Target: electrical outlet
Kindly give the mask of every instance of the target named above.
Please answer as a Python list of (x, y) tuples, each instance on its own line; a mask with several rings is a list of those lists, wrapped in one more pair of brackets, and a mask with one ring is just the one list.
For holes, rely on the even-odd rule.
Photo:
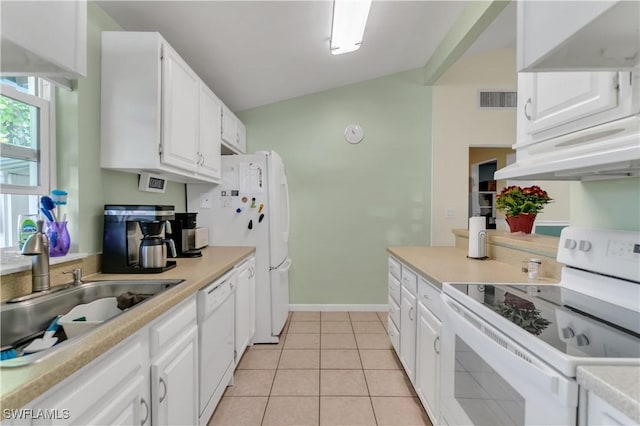
[(456, 216), (456, 209), (454, 208), (445, 208), (445, 217), (448, 218), (455, 218)]

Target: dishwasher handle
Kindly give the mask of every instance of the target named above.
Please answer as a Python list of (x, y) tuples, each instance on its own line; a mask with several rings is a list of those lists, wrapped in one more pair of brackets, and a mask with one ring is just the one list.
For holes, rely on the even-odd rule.
[(221, 288), (227, 281), (227, 279), (226, 279), (221, 282), (217, 283), (211, 288), (207, 290), (206, 291), (207, 295), (210, 295), (215, 291)]

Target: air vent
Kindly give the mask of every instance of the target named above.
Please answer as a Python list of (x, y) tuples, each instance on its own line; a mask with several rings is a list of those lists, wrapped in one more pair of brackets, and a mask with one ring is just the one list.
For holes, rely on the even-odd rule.
[(513, 91), (496, 91), (480, 90), (478, 93), (479, 109), (515, 109), (517, 105), (517, 92)]

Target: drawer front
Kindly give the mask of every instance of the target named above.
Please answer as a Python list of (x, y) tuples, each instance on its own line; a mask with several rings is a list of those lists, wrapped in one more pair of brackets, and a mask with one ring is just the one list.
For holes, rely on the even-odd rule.
[(400, 334), (398, 329), (392, 320), (390, 316), (389, 318), (388, 323), (388, 334), (391, 341), (391, 343), (396, 353), (399, 353), (400, 347)]
[(150, 327), (150, 351), (152, 357), (161, 352), (166, 345), (172, 342), (177, 338), (182, 335), (184, 330), (191, 326), (196, 325), (196, 302), (195, 297), (191, 297), (180, 307), (174, 309), (174, 311), (161, 317), (159, 321)]
[(440, 319), (441, 317), (441, 291), (431, 283), (421, 277), (419, 278), (418, 295), (418, 301), (423, 304), (436, 316)]
[(411, 270), (407, 267), (403, 265), (402, 268), (402, 286), (414, 295), (417, 295), (417, 281), (418, 279), (416, 274)]
[(399, 305), (400, 301), (401, 285), (399, 280), (390, 273), (389, 276), (389, 294)]
[(389, 317), (395, 324), (397, 329), (398, 327), (399, 330), (400, 322), (400, 307), (398, 303), (394, 301), (390, 296), (388, 300), (389, 306)]
[(398, 261), (393, 258), (389, 257), (389, 273), (399, 280), (401, 279), (401, 265)]

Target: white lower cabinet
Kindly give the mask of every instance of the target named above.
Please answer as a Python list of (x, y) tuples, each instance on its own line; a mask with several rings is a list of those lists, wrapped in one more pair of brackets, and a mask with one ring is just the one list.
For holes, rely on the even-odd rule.
[(235, 304), (235, 355), (236, 363), (239, 361), (247, 347), (252, 344), (255, 333), (255, 313), (256, 307), (255, 292), (255, 257), (252, 257), (238, 267), (238, 271)]
[(152, 341), (154, 333), (158, 336), (158, 341), (166, 343), (155, 357), (152, 352), (151, 374), (152, 425), (192, 425), (198, 423), (198, 347), (195, 300), (192, 299), (177, 312), (164, 320), (156, 326), (152, 326)]
[(417, 331), (416, 354), (416, 376), (415, 385), (416, 391), (431, 420), (434, 424), (438, 424), (440, 415), (439, 398), (440, 374), (440, 344), (441, 322), (434, 314), (421, 303), (418, 303), (418, 316)]
[(411, 293), (408, 289), (403, 286), (401, 296), (401, 301), (400, 312), (401, 316), (400, 325), (400, 360), (411, 382), (415, 383), (416, 339), (417, 309), (416, 302), (416, 296)]
[(24, 408), (48, 410), (54, 414), (51, 419), (38, 419), (32, 423), (40, 425), (63, 424), (94, 425), (192, 425), (198, 422), (197, 402), (198, 390), (198, 365), (196, 307), (194, 295), (96, 360)]
[(29, 404), (26, 408), (36, 410), (45, 410), (50, 418), (34, 419), (32, 424), (43, 425), (57, 425), (122, 424), (151, 425), (151, 409), (149, 401), (148, 348), (147, 335), (143, 332), (138, 332), (126, 341), (101, 356), (90, 365), (86, 367), (51, 390), (41, 397)]
[[(440, 296), (441, 290), (397, 260), (389, 257), (389, 307), (388, 334), (400, 361), (431, 421), (435, 425), (445, 424), (440, 415), (440, 344), (441, 322), (439, 318), (441, 306)], [(400, 306), (397, 306), (395, 298), (399, 292)], [(400, 278), (400, 285), (397, 278)]]
[(116, 397), (111, 400), (108, 406), (96, 413), (95, 417), (88, 417), (86, 421), (83, 421), (79, 424), (94, 425), (141, 425), (150, 424), (150, 409), (145, 399), (141, 397), (148, 389), (147, 383), (143, 375), (137, 374), (134, 378), (120, 388)]
[[(196, 293), (179, 304), (42, 395), (22, 408), (44, 415), (30, 421), (4, 419), (2, 425), (32, 424), (37, 425), (192, 425), (199, 424), (199, 409), (200, 385), (197, 310)], [(223, 331), (229, 335), (229, 346), (233, 348), (234, 330), (240, 333), (243, 348), (252, 342), (255, 331), (255, 257), (251, 256), (236, 267), (240, 272), (237, 291), (242, 299), (241, 314), (235, 317), (241, 324), (238, 330), (235, 323)], [(214, 347), (210, 354), (217, 357), (219, 348)], [(232, 303), (230, 311), (236, 310)], [(233, 318), (232, 311), (228, 318)]]
[(587, 409), (586, 424), (583, 420), (578, 423), (581, 425), (594, 426), (633, 425), (637, 425), (638, 423), (597, 395), (592, 392), (587, 392)]

